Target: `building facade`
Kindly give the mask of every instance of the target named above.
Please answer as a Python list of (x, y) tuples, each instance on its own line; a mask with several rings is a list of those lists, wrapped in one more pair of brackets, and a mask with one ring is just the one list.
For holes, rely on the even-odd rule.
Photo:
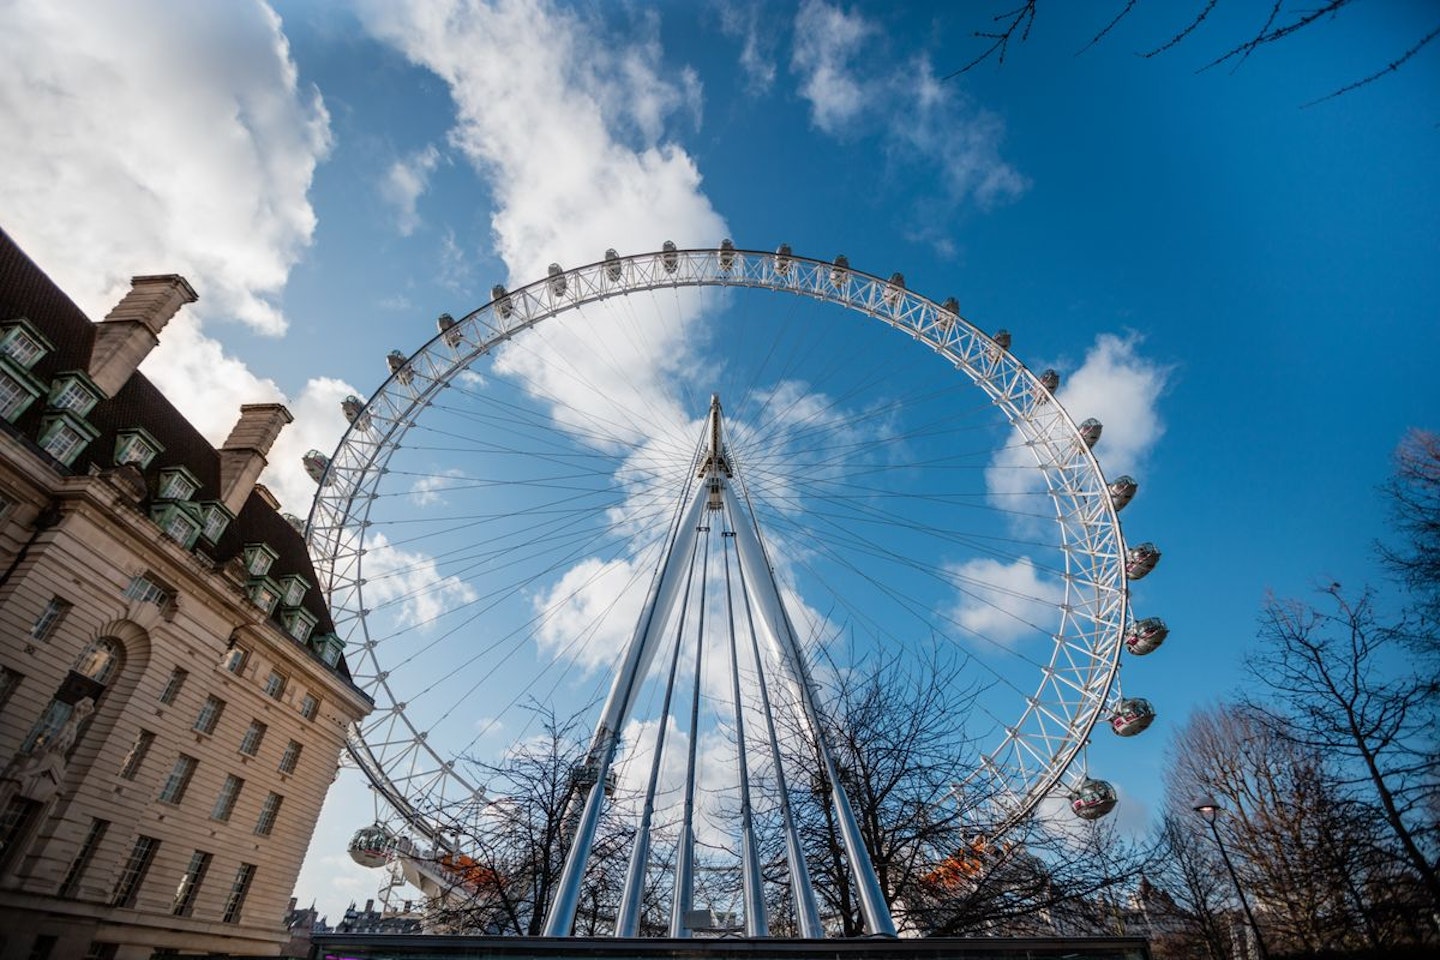
[(373, 706), (352, 682), (299, 531), (257, 479), (289, 413), (278, 404), (245, 405), (228, 439), (216, 450), (137, 369), (175, 313), (196, 296), (179, 276), (137, 277), (124, 299), (99, 323), (92, 322), (0, 231), (0, 960), (55, 957), (127, 958), (208, 953), (275, 955), (287, 940), (285, 909), (349, 726)]

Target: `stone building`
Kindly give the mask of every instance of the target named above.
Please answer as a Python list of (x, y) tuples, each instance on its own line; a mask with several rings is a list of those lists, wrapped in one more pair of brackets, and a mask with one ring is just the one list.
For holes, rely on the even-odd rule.
[(216, 450), (136, 368), (194, 292), (180, 276), (136, 277), (128, 295), (99, 323), (92, 322), (0, 231), (0, 960), (217, 953), (275, 955), (286, 941), (285, 909), (349, 725), (373, 706), (352, 683), (300, 533), (257, 479), (289, 413), (278, 404), (245, 405), (228, 439)]

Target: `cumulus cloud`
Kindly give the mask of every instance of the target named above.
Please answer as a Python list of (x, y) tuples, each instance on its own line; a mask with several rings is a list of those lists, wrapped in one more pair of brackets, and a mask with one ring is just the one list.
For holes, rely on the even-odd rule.
[[(976, 105), (957, 85), (940, 83), (925, 55), (901, 61), (885, 56), (882, 30), (856, 10), (846, 11), (823, 0), (806, 0), (796, 15), (791, 67), (799, 82), (799, 93), (810, 105), (811, 123), (821, 132), (840, 139), (874, 138), (880, 142), (892, 167), (910, 183), (936, 177), (947, 208), (972, 201), (984, 209), (1019, 197), (1028, 187), (1028, 180), (1001, 156), (1005, 127), (1001, 117)], [(930, 239), (945, 249), (948, 242), (937, 232)], [(922, 225), (921, 232), (935, 232), (934, 224)]]
[(1004, 646), (1037, 632), (1047, 633), (1054, 629), (1055, 609), (1064, 599), (1064, 584), (1053, 578), (1045, 576), (1027, 556), (1012, 562), (981, 558), (950, 566), (945, 571), (946, 577), (955, 584), (958, 598), (955, 607), (946, 614), (973, 637)]
[(548, 656), (575, 662), (587, 669), (607, 669), (630, 640), (644, 605), (645, 591), (635, 586), (649, 581), (650, 566), (623, 558), (606, 561), (588, 558), (569, 568), (555, 584), (533, 598), (534, 611), (542, 618), (536, 635), (540, 650)]
[(802, 96), (811, 103), (812, 121), (821, 131), (832, 135), (844, 132), (865, 108), (865, 94), (861, 82), (852, 71), (851, 61), (860, 52), (862, 43), (874, 28), (857, 12), (849, 13), (819, 0), (806, 0), (798, 11), (795, 22), (795, 40), (792, 65), (800, 76)]
[(755, 96), (767, 93), (773, 86), (777, 71), (775, 56), (775, 31), (762, 28), (762, 22), (769, 26), (765, 9), (759, 4), (726, 3), (719, 6), (721, 30), (724, 34), (742, 41), (739, 61), (746, 83), (747, 92)]
[(402, 236), (409, 236), (419, 227), (421, 220), (417, 210), (418, 201), (428, 188), (430, 175), (441, 161), (441, 154), (437, 147), (431, 144), (392, 164), (381, 184), (382, 197), (396, 209), (397, 227)]
[[(1098, 336), (1079, 367), (1072, 372), (1062, 370), (1062, 383), (1055, 396), (1076, 422), (1092, 417), (1101, 421), (1104, 430), (1094, 452), (1108, 477), (1141, 471), (1149, 454), (1165, 431), (1157, 407), (1173, 368), (1140, 355), (1141, 338), (1135, 334), (1122, 337), (1110, 333)], [(1043, 482), (1034, 469), (1033, 454), (1017, 433), (997, 452), (985, 474), (990, 496), (1000, 502), (1024, 497), (1042, 489)], [(1028, 511), (1022, 506), (1016, 512), (1023, 515)]]
[(330, 145), (329, 118), (318, 91), (301, 89), (279, 18), (264, 4), (193, 4), (146, 0), (136, 3), (6, 4), (0, 29), (0, 135), (7, 145), (5, 178), (0, 179), (0, 205), (6, 212), (6, 228), (92, 316), (100, 316), (123, 292), (134, 273), (181, 272), (203, 296), (195, 310), (201, 317), (235, 319), (264, 334), (282, 334), (287, 323), (275, 300), (311, 238), (317, 220), (306, 196), (316, 166)]

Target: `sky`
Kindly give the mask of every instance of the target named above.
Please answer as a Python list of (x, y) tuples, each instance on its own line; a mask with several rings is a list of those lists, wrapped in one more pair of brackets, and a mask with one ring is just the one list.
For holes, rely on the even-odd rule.
[[(955, 77), (984, 47), (973, 34), (1010, 5), (770, 3), (312, 2), (201, 4), (140, 0), (127, 4), (0, 4), (0, 132), (8, 147), (0, 183), (0, 223), (93, 319), (101, 318), (137, 273), (183, 273), (201, 296), (168, 327), (144, 369), (211, 440), (222, 441), (243, 403), (282, 398), (294, 413), (264, 479), (291, 512), (305, 515), (315, 488), (298, 463), (306, 449), (332, 450), (345, 430), (339, 399), (379, 388), (390, 349), (410, 354), (433, 336), (438, 313), (461, 317), (489, 301), (493, 283), (514, 287), (601, 256), (717, 243), (833, 258), (882, 277), (901, 270), (911, 291), (959, 300), (964, 317), (985, 331), (1005, 327), (1028, 366), (1061, 370), (1066, 408), (1106, 423), (1097, 454), (1107, 473), (1133, 472), (1143, 487), (1123, 518), (1129, 540), (1154, 540), (1165, 558), (1133, 594), (1137, 615), (1163, 615), (1173, 632), (1163, 650), (1121, 672), (1127, 689), (1155, 701), (1161, 720), (1134, 742), (1097, 744), (1090, 762), (1121, 789), (1123, 818), (1138, 830), (1158, 808), (1166, 745), (1187, 714), (1235, 692), (1266, 596), (1304, 596), (1316, 583), (1378, 581), (1371, 548), (1387, 521), (1377, 489), (1407, 428), (1440, 428), (1433, 360), (1440, 345), (1439, 49), (1426, 48), (1396, 71), (1346, 95), (1311, 103), (1392, 63), (1435, 26), (1429, 3), (1370, 0), (1243, 60), (1201, 69), (1258, 29), (1248, 4), (1222, 4), (1177, 46), (1146, 58), (1189, 22), (1172, 4), (1142, 3), (1095, 46), (1085, 46), (1122, 5), (1043, 5), (1026, 42)], [(704, 415), (673, 392), (677, 362), (701, 355), (708, 304), (687, 304), (665, 338), (626, 340), (624, 389), (613, 405), (674, 403), (682, 424)], [(371, 814), (334, 802), (324, 815), (296, 894), (335, 918), (349, 900), (372, 896), (378, 877), (350, 865), (343, 843)], [(499, 362), (561, 405), (569, 387), (536, 357), (516, 350)], [(974, 573), (1024, 585), (1015, 557)]]

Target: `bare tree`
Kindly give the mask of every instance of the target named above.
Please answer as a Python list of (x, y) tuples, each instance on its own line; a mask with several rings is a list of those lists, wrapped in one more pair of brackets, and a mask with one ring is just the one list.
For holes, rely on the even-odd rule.
[(1440, 801), (1440, 771), (1430, 725), (1435, 697), (1440, 688), (1435, 676), (1409, 673), (1381, 662), (1390, 634), (1376, 619), (1373, 596), (1367, 591), (1354, 601), (1348, 600), (1337, 583), (1322, 591), (1327, 610), (1291, 601), (1270, 600), (1261, 619), (1262, 648), (1250, 660), (1250, 672), (1268, 697), (1249, 706), (1274, 736), (1327, 757), (1335, 786), (1356, 802), (1375, 805), (1400, 857), (1428, 892), (1431, 912), (1440, 912), (1440, 878), (1437, 874), (1437, 826), (1433, 817)]
[[(1240, 65), (1258, 50), (1338, 17), (1342, 10), (1353, 5), (1356, 0), (1328, 0), (1287, 10), (1283, 0), (1275, 0), (1267, 8), (1257, 6), (1256, 28), (1242, 39), (1227, 41), (1224, 50), (1200, 68), (1205, 70), (1225, 64)], [(1012, 42), (1025, 43), (1035, 26), (1040, 0), (1024, 0), (992, 16), (992, 28), (974, 31), (974, 36), (987, 43), (979, 54), (943, 79), (949, 79), (965, 73), (991, 58), (1002, 65)], [(1440, 25), (1437, 25), (1394, 59), (1370, 73), (1306, 104), (1310, 106), (1356, 90), (1398, 70), (1440, 35)], [(1218, 4), (1218, 0), (1207, 0), (1188, 20), (1181, 21), (1169, 37), (1138, 54), (1148, 59), (1165, 53), (1190, 38), (1207, 20)], [(1139, 4), (1139, 0), (1117, 0), (1115, 15), (1080, 49), (1082, 53), (1109, 37)]]
[(1395, 451), (1395, 473), (1382, 491), (1390, 504), (1394, 531), (1401, 539), (1396, 543), (1381, 542), (1377, 546), (1382, 562), (1409, 591), (1421, 620), (1419, 628), (1431, 653), (1440, 653), (1436, 632), (1440, 624), (1440, 434), (1416, 429), (1409, 432)]

